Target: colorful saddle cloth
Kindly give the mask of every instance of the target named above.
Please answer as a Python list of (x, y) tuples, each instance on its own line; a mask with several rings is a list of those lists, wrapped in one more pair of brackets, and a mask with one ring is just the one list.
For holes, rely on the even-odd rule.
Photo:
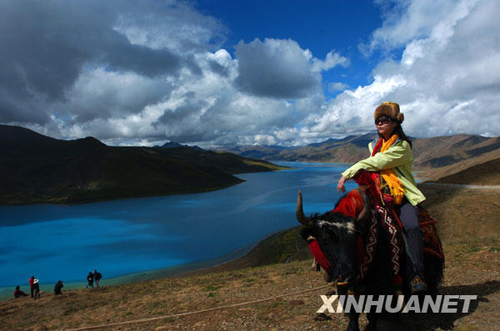
[(439, 259), (444, 260), (444, 255), (441, 242), (439, 237), (435, 226), (436, 222), (429, 214), (427, 210), (423, 207), (419, 207), (419, 224), (422, 231), (423, 237), (424, 246), (423, 248), (424, 252), (433, 255)]

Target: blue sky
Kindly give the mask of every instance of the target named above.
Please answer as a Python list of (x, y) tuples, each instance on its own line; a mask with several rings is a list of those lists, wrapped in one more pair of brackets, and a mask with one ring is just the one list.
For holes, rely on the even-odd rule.
[(173, 0), (86, 0), (29, 0), (23, 1), (3, 0), (0, 6), (0, 123), (23, 126), (56, 138), (71, 139), (93, 136), (109, 145), (155, 145), (170, 141), (207, 147), (230, 145), (300, 145), (374, 131), (373, 110), (383, 101), (397, 101), (406, 117), (402, 128), (413, 137), (429, 137), (464, 133), (491, 136), (500, 136), (500, 2), (493, 0), (429, 0), (321, 1), (223, 0), (195, 1)]

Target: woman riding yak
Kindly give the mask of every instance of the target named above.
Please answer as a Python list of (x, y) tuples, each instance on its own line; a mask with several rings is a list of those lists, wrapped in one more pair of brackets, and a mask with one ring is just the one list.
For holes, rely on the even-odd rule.
[(385, 102), (376, 108), (374, 115), (375, 123), (379, 136), (378, 140), (374, 140), (369, 145), (371, 156), (358, 162), (343, 172), (337, 186), (338, 191), (345, 192), (345, 182), (353, 177), (361, 170), (379, 173), (380, 186), (385, 193), (384, 200), (392, 205), (405, 231), (409, 256), (406, 267), (412, 293), (421, 292), (427, 290), (427, 286), (423, 278), (423, 245), (422, 232), (419, 226), (419, 213), (417, 206), (424, 201), (425, 197), (417, 187), (412, 172), (412, 165), (413, 159), (411, 142), (405, 134), (401, 126), (405, 116), (400, 111), (398, 103)]

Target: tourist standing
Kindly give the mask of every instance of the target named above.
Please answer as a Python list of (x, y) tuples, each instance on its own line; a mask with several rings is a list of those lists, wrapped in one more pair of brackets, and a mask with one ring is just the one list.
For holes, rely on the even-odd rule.
[(63, 283), (60, 279), (55, 285), (54, 290), (55, 295), (61, 295), (62, 293)]
[(87, 284), (85, 288), (92, 287), (93, 289), (94, 278), (92, 272), (89, 272), (87, 276)]
[(40, 299), (40, 294), (39, 281), (38, 279), (34, 279), (33, 282), (33, 290), (34, 300)]
[(31, 297), (32, 299), (34, 296), (34, 286), (33, 288), (35, 278), (33, 274), (29, 280), (30, 287)]
[(102, 277), (101, 273), (100, 273), (96, 270), (94, 270), (94, 272), (93, 276), (95, 281), (96, 287), (99, 287), (99, 282)]

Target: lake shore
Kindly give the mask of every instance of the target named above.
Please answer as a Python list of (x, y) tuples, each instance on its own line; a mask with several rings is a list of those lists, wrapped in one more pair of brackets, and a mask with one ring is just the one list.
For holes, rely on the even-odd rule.
[[(286, 229), (270, 235), (252, 244), (216, 258), (203, 261), (189, 263), (177, 266), (141, 271), (109, 278), (103, 277), (100, 282), (100, 287), (124, 285), (163, 279), (167, 278), (199, 275), (222, 271), (237, 270), (258, 265), (264, 263), (261, 252), (266, 251), (273, 240), (282, 234), (286, 233), (292, 229)], [(12, 299), (15, 285), (0, 287), (0, 303)], [(86, 281), (76, 282), (64, 282), (64, 286), (63, 291), (79, 289), (83, 289), (87, 285)], [(55, 284), (48, 284), (40, 283), (40, 288), (42, 295), (53, 295), (53, 289)], [(21, 290), (28, 294), (30, 292), (27, 278), (26, 284), (18, 284)]]
[[(172, 191), (164, 191), (156, 193), (133, 193), (126, 196), (119, 192), (115, 192), (115, 194), (102, 196), (97, 195), (92, 197), (88, 197), (84, 199), (72, 200), (66, 197), (54, 198), (47, 197), (35, 198), (24, 198), (5, 201), (0, 200), (0, 207), (6, 207), (25, 206), (45, 204), (50, 205), (57, 205), (68, 206), (89, 204), (93, 203), (110, 202), (120, 200), (160, 197), (167, 196), (178, 196), (212, 192), (226, 189), (246, 182), (237, 176), (253, 172), (233, 173), (234, 180), (230, 182), (208, 187), (202, 187), (194, 189), (180, 189)], [(255, 171), (258, 172), (272, 172), (293, 169), (286, 166), (271, 164), (266, 171)]]

